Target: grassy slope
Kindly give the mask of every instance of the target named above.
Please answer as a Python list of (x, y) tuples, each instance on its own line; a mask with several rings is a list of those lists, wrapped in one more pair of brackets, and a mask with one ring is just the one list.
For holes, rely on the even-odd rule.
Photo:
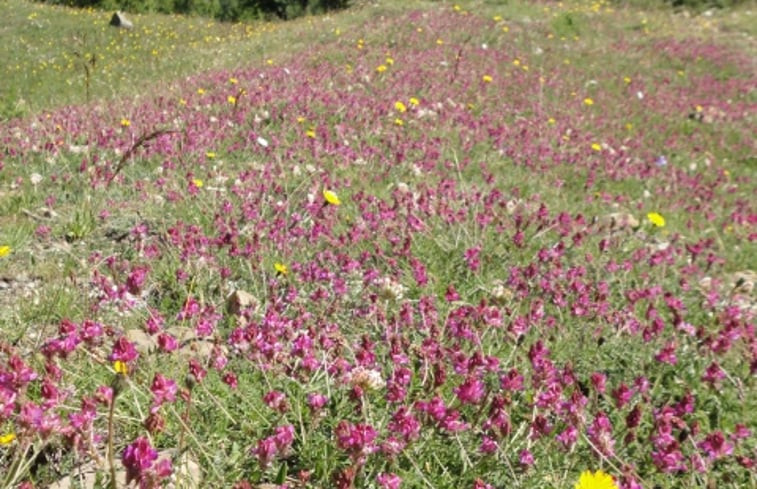
[[(757, 254), (745, 235), (752, 228), (725, 223), (737, 200), (748, 200), (755, 172), (754, 151), (745, 140), (752, 115), (702, 125), (686, 117), (697, 105), (729, 107), (704, 77), (749, 78), (750, 72), (731, 53), (754, 54), (747, 11), (690, 19), (661, 12), (613, 11), (583, 1), (564, 6), (475, 4), (472, 11), (491, 25), (472, 34), (456, 29), (434, 31), (438, 4), (391, 4), (283, 25), (227, 26), (204, 21), (155, 16), (135, 17), (138, 28), (131, 34), (106, 28), (107, 14), (57, 9), (10, 0), (0, 13), (19, 16), (2, 29), (20, 29), (3, 55), (5, 113), (39, 113), (85, 98), (82, 70), (73, 51), (98, 54), (92, 78), (92, 104), (74, 107), (71, 119), (50, 111), (52, 120), (83, 125), (57, 130), (42, 113), (37, 124), (66, 147), (92, 143), (98, 133), (117, 132), (115, 140), (81, 154), (64, 150), (54, 157), (42, 151), (19, 150), (23, 156), (6, 155), (0, 181), (0, 241), (15, 250), (3, 260), (3, 277), (28, 277), (4, 293), (0, 330), (24, 349), (37, 348), (65, 317), (80, 321), (93, 315), (90, 279), (94, 270), (107, 271), (102, 258), (112, 255), (139, 263), (142, 251), (112, 238), (145, 221), (159, 236), (182, 220), (213, 236), (220, 207), (232, 190), (222, 177), (237, 178), (250, 171), (265, 184), (258, 200), (254, 181), (241, 186), (247, 192), (230, 198), (235, 204), (252, 199), (263, 226), (279, 217), (276, 200), (302, 204), (322, 179), (355, 199), (343, 208), (347, 221), (332, 223), (336, 235), (362, 219), (363, 209), (379, 212), (366, 194), (391, 203), (399, 181), (421, 191), (449, 177), (460, 187), (458, 203), (450, 190), (451, 211), (468, 213), (453, 225), (435, 216), (427, 217), (430, 228), (414, 237), (413, 252), (428, 266), (432, 284), (407, 291), (412, 300), (423, 294), (442, 296), (448, 283), (455, 283), (464, 298), (474, 304), (490, 291), (494, 279), (506, 279), (510, 266), (528, 263), (541, 246), (550, 247), (559, 239), (550, 232), (538, 232), (525, 250), (514, 250), (498, 233), (473, 225), (473, 215), (484, 208), (476, 190), (497, 188), (547, 206), (554, 214), (562, 210), (591, 217), (627, 209), (642, 219), (647, 210), (658, 209), (669, 219), (666, 230), (648, 231), (656, 245), (682, 230), (685, 242), (712, 235), (716, 254), (726, 262), (713, 271), (722, 275), (756, 261)], [(208, 380), (206, 396), (197, 401), (190, 448), (206, 469), (207, 483), (220, 487), (251, 474), (270, 481), (274, 473), (259, 474), (248, 456), (249, 445), (277, 422), (260, 402), (258, 388), (264, 381), (296, 399), (335, 380), (320, 372), (301, 385), (236, 359), (244, 389), (230, 393), (217, 378)], [(183, 299), (192, 294), (221, 309), (224, 296), (237, 285), (273, 302), (271, 270), (274, 261), (329, 266), (330, 243), (297, 241), (287, 249), (263, 242), (259, 263), (215, 253), (208, 266), (185, 261), (168, 251), (152, 265), (150, 304), (172, 320)], [(493, 149), (478, 139), (468, 113), (494, 128), (500, 120), (534, 133), (533, 147), (546, 147), (572, 129), (584, 139), (570, 142), (564, 154), (579, 153), (584, 161), (594, 157), (584, 149), (595, 143), (647, 156), (667, 154), (670, 166), (703, 178), (714, 189), (705, 208), (716, 215), (711, 221), (684, 211), (688, 184), (660, 172), (647, 181), (632, 176), (611, 178), (603, 170), (588, 194), (585, 185), (590, 166), (551, 166), (525, 147)], [(231, 123), (221, 131), (211, 124), (196, 133), (199, 142), (166, 158), (178, 164), (177, 170), (165, 166), (165, 187), (155, 185), (164, 157), (148, 152), (129, 163), (112, 188), (97, 187), (95, 156), (114, 163), (135, 137), (172, 122), (160, 112), (202, 125), (212, 117)], [(504, 459), (479, 461), (472, 436), (450, 448), (448, 440), (427, 433), (413, 455), (393, 466), (415, 488), (427, 475), (437, 487), (453, 487), (456, 470), (496, 474)], [(616, 334), (599, 349), (586, 332), (563, 331), (554, 360), (573, 365), (584, 380), (598, 362), (613, 382), (652, 364), (644, 343)], [(290, 416), (302, 431), (293, 468), (312, 468), (321, 486), (344, 460), (334, 456), (327, 429), (305, 425), (306, 408), (295, 403)], [(129, 401), (121, 403), (122, 445), (139, 432), (152, 372), (158, 369), (180, 379), (184, 363), (158, 356), (142, 365)], [(549, 445), (540, 448), (538, 470), (511, 475), (530, 488), (547, 479), (564, 488), (592, 457), (585, 447), (571, 460)], [(384, 108), (409, 96), (455, 106), (456, 121), (409, 125), (407, 136), (394, 127)], [(338, 164), (302, 135), (311, 125), (327, 134), (339, 127), (360, 150), (378, 149), (368, 169)], [(623, 290), (658, 283), (683, 295), (675, 278), (656, 268), (613, 278), (613, 304), (623, 304)], [(392, 264), (394, 245), (381, 235), (346, 250), (353, 258), (382, 246), (385, 254), (373, 258), (378, 269), (412, 284), (410, 266)], [(738, 421), (754, 424), (752, 405), (740, 403), (734, 388), (721, 398), (702, 392), (702, 397), (718, 406), (696, 414), (701, 420), (721, 408), (727, 429)], [(677, 377), (670, 369), (658, 374), (654, 390), (659, 402), (686, 382), (696, 384), (702, 365), (693, 350), (685, 350), (681, 362), (692, 367)], [(343, 324), (349, 350), (365, 330), (373, 333), (373, 323), (317, 302), (306, 312)], [(88, 392), (109, 379), (96, 355), (67, 368), (79, 392)], [(703, 51), (701, 58), (675, 54), (675, 38), (729, 45), (729, 51)], [(126, 329), (140, 327), (147, 313), (104, 311), (96, 319)], [(592, 279), (601, 280), (604, 271), (585, 262), (583, 255), (596, 249), (600, 236), (590, 235), (586, 246), (568, 254), (569, 264), (587, 266)], [(464, 249), (483, 244), (485, 271), (472, 275), (459, 258)], [(625, 260), (648, 239), (632, 235), (614, 243), (614, 257)], [(435, 76), (450, 77), (457, 50), (464, 54), (460, 72), (474, 74), (471, 82), (436, 83)], [(186, 196), (186, 183), (196, 178), (221, 189), (165, 204), (174, 195)], [(242, 144), (250, 127), (276, 144), (270, 154)], [(441, 154), (438, 165), (419, 175), (412, 163), (426, 159), (433, 140)], [(179, 417), (171, 411), (166, 432), (155, 443), (175, 447)], [(519, 449), (532, 443), (517, 435), (503, 452), (506, 460), (515, 460)], [(488, 92), (479, 81), (484, 73), (513, 81)], [(380, 78), (374, 70), (394, 56), (398, 78)], [(703, 479), (672, 480), (651, 472), (648, 482), (697, 486)], [(511, 346), (488, 337), (488, 351), (506, 359)], [(374, 422), (385, 425), (390, 413), (376, 396)], [(351, 406), (344, 391), (331, 412), (345, 417)], [(393, 166), (387, 153), (407, 150), (409, 163)], [(57, 216), (46, 218), (39, 210), (52, 195)], [(231, 280), (219, 280), (215, 266), (230, 266)], [(687, 299), (702, 323), (709, 321), (691, 295)], [(485, 163), (494, 176), (493, 184), (483, 180), (479, 165)], [(645, 452), (633, 447), (620, 456), (642, 460)], [(182, 267), (194, 278), (186, 284), (174, 278)], [(433, 65), (413, 42), (427, 42)], [(527, 301), (510, 305), (515, 313), (527, 314)], [(240, 96), (240, 114), (228, 103), (228, 96)], [(281, 66), (302, 77), (292, 80), (276, 70)], [(533, 167), (512, 164), (519, 158), (534, 160)], [(411, 66), (420, 66), (428, 78), (419, 80)], [(40, 184), (29, 183), (34, 172), (45, 177)], [(267, 84), (260, 75), (271, 76), (281, 86)], [(36, 234), (41, 224), (52, 228), (46, 235)], [(309, 177), (309, 163), (323, 171)], [(737, 355), (728, 363), (740, 373)], [(635, 101), (637, 91), (644, 93), (644, 105)], [(415, 456), (425, 464), (423, 470), (412, 464)], [(78, 171), (84, 159), (93, 171)], [(475, 469), (460, 461), (473, 456)], [(38, 480), (53, 476), (43, 468)], [(242, 96), (232, 78), (248, 91)], [(296, 95), (313, 87), (303, 101)], [(413, 21), (400, 22), (413, 9)]]

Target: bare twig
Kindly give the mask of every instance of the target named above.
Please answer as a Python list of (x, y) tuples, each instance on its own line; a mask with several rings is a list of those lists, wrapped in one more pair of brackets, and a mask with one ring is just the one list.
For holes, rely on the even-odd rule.
[(178, 132), (175, 130), (163, 129), (159, 129), (150, 133), (141, 135), (122, 156), (119, 161), (113, 173), (108, 180), (106, 186), (109, 186), (123, 168), (128, 160), (132, 157), (135, 152), (147, 142), (163, 135)]

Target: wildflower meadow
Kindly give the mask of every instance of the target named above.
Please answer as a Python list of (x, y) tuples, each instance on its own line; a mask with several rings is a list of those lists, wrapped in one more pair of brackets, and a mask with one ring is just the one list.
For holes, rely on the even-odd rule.
[(284, 22), (225, 24), (196, 17), (133, 15), (133, 31), (108, 27), (109, 13), (10, 0), (0, 6), (12, 52), (1, 53), (0, 158), (0, 488), (238, 488), (564, 488), (587, 489), (742, 488), (757, 486), (757, 338), (757, 221), (755, 133), (755, 4), (692, 12), (646, 2), (596, 0), (428, 2), (362, 1), (345, 11)]

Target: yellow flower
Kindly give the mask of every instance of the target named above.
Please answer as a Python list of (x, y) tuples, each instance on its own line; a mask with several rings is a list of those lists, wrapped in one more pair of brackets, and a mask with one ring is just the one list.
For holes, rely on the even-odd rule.
[(273, 59), (267, 59), (266, 62), (266, 64), (271, 65), (275, 64), (274, 63)]
[(420, 102), (418, 101), (420, 100), (414, 97), (411, 97), (409, 100), (410, 105), (414, 106), (418, 106)]
[(556, 122), (557, 121), (553, 118), (551, 116), (548, 120), (548, 122), (550, 125), (554, 125)]
[(388, 56), (385, 60), (386, 65), (388, 65), (390, 66), (394, 64), (394, 62), (393, 58), (389, 57)]
[(493, 80), (493, 78), (489, 75), (483, 75), (482, 80), (485, 83), (491, 83)]
[(198, 88), (197, 90), (197, 94), (202, 95), (206, 92), (205, 91), (203, 88)]
[(231, 95), (230, 94), (227, 98), (228, 103), (232, 104), (236, 104), (237, 99), (236, 98), (235, 96)]
[(184, 98), (180, 98), (179, 100), (179, 104), (183, 106), (186, 106), (187, 102)]
[(11, 253), (12, 249), (10, 246), (4, 245), (5, 246), (0, 246), (0, 258), (4, 257)]
[(236, 84), (238, 83), (238, 79), (234, 77), (232, 77), (229, 79), (229, 83), (232, 84)]
[(438, 45), (442, 45), (444, 43), (442, 39), (441, 40), (440, 38), (436, 40), (436, 44)]
[(302, 116), (298, 116), (297, 119), (296, 119), (298, 123), (302, 123), (305, 122), (306, 118)]
[(315, 138), (316, 136), (315, 130), (313, 129), (308, 129), (306, 132), (306, 136), (309, 138)]
[(336, 194), (336, 193), (330, 190), (323, 190), (323, 196), (324, 198), (327, 203), (336, 206), (340, 206), (341, 202), (339, 198)]
[(122, 118), (120, 122), (120, 125), (123, 127), (129, 127), (131, 124), (130, 120), (126, 118)]
[(404, 121), (400, 118), (395, 118), (394, 123), (398, 126), (402, 126), (404, 125)]
[(396, 101), (394, 105), (395, 109), (399, 112), (402, 113), (406, 112), (407, 109), (404, 103), (400, 101)]
[(376, 69), (377, 72), (382, 73), (386, 71), (387, 70), (387, 66), (382, 64), (383, 65), (379, 65)]
[(286, 275), (288, 274), (288, 267), (284, 264), (279, 262), (275, 262), (274, 264), (274, 268), (277, 273), (277, 274)]
[(610, 475), (600, 470), (593, 473), (587, 470), (581, 473), (578, 482), (575, 482), (574, 489), (619, 489)]
[(193, 179), (192, 181), (195, 186), (199, 188), (203, 187), (204, 182), (200, 179)]
[(626, 76), (623, 80), (626, 84), (630, 84), (632, 80), (631, 79), (630, 77)]
[(594, 103), (593, 99), (587, 97), (587, 98), (584, 99), (584, 104), (588, 106), (590, 106), (594, 104)]
[(216, 157), (216, 153), (209, 151), (210, 152), (206, 152), (206, 157), (209, 159), (214, 159)]
[(11, 432), (1, 435), (0, 436), (0, 446), (9, 444), (15, 440), (16, 438), (16, 434)]
[(600, 151), (602, 150), (602, 146), (598, 143), (593, 143), (591, 146), (591, 148), (595, 151)]
[(124, 362), (118, 360), (113, 363), (113, 367), (116, 373), (118, 374), (127, 375), (128, 373), (128, 365)]
[(512, 64), (517, 67), (518, 65), (519, 67), (521, 63), (519, 59), (514, 59), (516, 60), (513, 60)]
[(460, 11), (461, 9), (462, 8), (458, 5), (456, 3), (453, 7), (453, 10), (456, 11)]
[(499, 22), (503, 20), (502, 16), (498, 15), (497, 15), (493, 17), (493, 19), (495, 22)]
[(651, 212), (647, 214), (647, 218), (654, 226), (659, 227), (664, 227), (666, 222), (663, 216), (660, 214), (656, 212)]

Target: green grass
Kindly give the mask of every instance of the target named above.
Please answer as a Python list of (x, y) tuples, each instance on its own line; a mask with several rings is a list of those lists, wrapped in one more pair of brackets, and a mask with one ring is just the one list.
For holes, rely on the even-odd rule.
[[(213, 250), (213, 263), (195, 258), (183, 262), (169, 240), (168, 229), (180, 221), (212, 236), (222, 202), (260, 201), (261, 223), (281, 215), (274, 202), (303, 203), (321, 174), (350, 185), (337, 189), (344, 202), (332, 232), (337, 235), (362, 219), (362, 211), (349, 198), (363, 192), (389, 204), (401, 181), (412, 189), (439, 183), (412, 167), (424, 152), (411, 150), (404, 164), (382, 168), (380, 156), (363, 167), (341, 165), (328, 156), (317, 159), (300, 144), (307, 124), (272, 118), (259, 125), (251, 117), (228, 129), (244, 138), (249, 127), (280, 137), (282, 149), (266, 154), (233, 150), (231, 137), (212, 149), (217, 155), (201, 165), (205, 149), (168, 158), (179, 170), (164, 170), (167, 188), (185, 198), (188, 178), (203, 178), (203, 192), (172, 204), (153, 185), (163, 160), (136, 156), (124, 166), (117, 185), (92, 188), (88, 173), (78, 171), (83, 159), (95, 156), (115, 162), (117, 154), (93, 146), (84, 153), (63, 150), (54, 161), (38, 150), (22, 160), (6, 155), (0, 177), (0, 243), (14, 250), (0, 262), (0, 277), (30, 276), (32, 288), (16, 281), (0, 297), (0, 332), (5, 341), (24, 350), (37, 369), (45, 364), (37, 350), (65, 318), (78, 322), (93, 316), (116, 331), (142, 328), (152, 307), (178, 328), (187, 325), (174, 319), (190, 295), (222, 310), (225, 297), (234, 289), (244, 289), (271, 305), (283, 291), (272, 287), (274, 261), (334, 264), (322, 256), (340, 252), (352, 258), (382, 250), (371, 265), (412, 285), (412, 268), (405, 256), (390, 264), (395, 244), (389, 232), (353, 246), (309, 245), (301, 238), (296, 249), (278, 249), (263, 237), (253, 260)], [(570, 120), (574, 132), (599, 133), (615, 148), (638, 141), (663, 153), (671, 135), (691, 136), (667, 164), (679, 168), (717, 166), (702, 179), (742, 185), (713, 184), (710, 199), (718, 219), (739, 200), (748, 200), (755, 159), (740, 141), (744, 127), (755, 119), (706, 125), (688, 119), (688, 114), (650, 113), (633, 105), (608, 127), (595, 127), (629, 91), (625, 78), (647, 80), (646, 98), (669, 79), (675, 85), (718, 69), (732, 77), (749, 77), (743, 67), (711, 60), (684, 61), (655, 53), (656, 40), (699, 39), (754, 52), (737, 39), (755, 35), (746, 7), (704, 18), (619, 7), (609, 2), (486, 2), (461, 3), (462, 7), (485, 19), (500, 17), (498, 29), (447, 40), (447, 32), (433, 33), (449, 45), (460, 43), (473, 61), (481, 48), (509, 54), (491, 73), (539, 73), (547, 80), (556, 69), (571, 70), (560, 85), (546, 85), (525, 113), (488, 114), (487, 99), (475, 87), (457, 91), (455, 102), (476, 115), (515, 124), (524, 119), (540, 121), (539, 141), (560, 141), (564, 134), (545, 122)], [(370, 62), (383, 63), (408, 33), (390, 21), (416, 10), (434, 12), (440, 3), (388, 1), (329, 16), (305, 18), (290, 23), (231, 25), (201, 19), (153, 15), (133, 16), (135, 31), (120, 31), (107, 26), (109, 12), (69, 10), (16, 0), (0, 3), (0, 33), (7, 49), (0, 51), (0, 118), (36, 116), (69, 103), (93, 112), (110, 107), (117, 131), (121, 107), (166, 96), (175, 102), (196, 93), (183, 79), (203, 72), (282, 63), (300, 57), (316, 68), (326, 61), (341, 69), (360, 62), (359, 39), (372, 48)], [(392, 411), (380, 393), (367, 393), (366, 409), (358, 413), (335, 377), (320, 369), (302, 382), (233, 355), (229, 369), (239, 373), (239, 391), (230, 391), (215, 374), (194, 388), (189, 430), (183, 424), (180, 402), (163, 411), (166, 429), (152, 439), (154, 446), (186, 448), (203, 468), (206, 487), (226, 487), (243, 478), (262, 483), (280, 478), (279, 467), (261, 470), (248, 450), (284, 418), (297, 427), (297, 454), (279, 466), (313, 469), (315, 481), (305, 487), (327, 487), (335, 470), (348, 464), (333, 445), (333, 430), (340, 417), (354, 416), (385, 426)], [(408, 140), (435, 135), (449, 178), (468, 197), (476, 189), (497, 189), (545, 203), (552, 216), (562, 211), (592, 219), (613, 212), (629, 212), (641, 219), (643, 233), (621, 234), (611, 257), (594, 256), (604, 235), (588, 233), (584, 245), (568, 246), (562, 266), (586, 267), (587, 280), (603, 280), (607, 260), (634, 260), (632, 251), (674, 239), (716, 238), (718, 255), (725, 259), (720, 275), (757, 264), (757, 250), (744, 239), (749, 227), (723, 228), (699, 215), (688, 229), (689, 211), (667, 209), (666, 181), (605, 177), (586, 190), (587, 171), (569, 165), (524, 167), (480, 141), (467, 149), (457, 129), (444, 126), (419, 135), (407, 124)], [(526, 364), (526, 347), (538, 338), (552, 345), (554, 362), (569, 366), (583, 382), (599, 365), (612, 380), (650, 370), (654, 401), (678, 397), (690, 386), (705, 407), (697, 411), (698, 421), (708, 429), (731, 428), (737, 422), (754, 423), (755, 399), (740, 400), (729, 383), (725, 394), (704, 388), (699, 379), (706, 359), (693, 346), (680, 354), (686, 370), (654, 365), (648, 344), (589, 318), (578, 319), (547, 303), (548, 312), (559, 314), (559, 330), (532, 332), (522, 345), (485, 330), (482, 350), (500, 357), (506, 366)], [(493, 282), (507, 278), (511, 266), (532, 262), (540, 249), (555, 246), (556, 235), (529, 228), (526, 246), (515, 249), (508, 233), (481, 229), (473, 217), (484, 209), (481, 198), (438, 203), (467, 216), (452, 225), (432, 215), (427, 229), (416, 234), (409, 251), (428, 265), (429, 288), (407, 287), (408, 303), (415, 307), (421, 294), (442, 297), (451, 282), (471, 307), (489, 298)], [(525, 432), (516, 432), (498, 458), (477, 458), (475, 432), (449, 436), (428, 432), (400, 458), (372, 464), (362, 487), (370, 487), (379, 471), (401, 471), (405, 487), (459, 487), (461, 478), (470, 483), (476, 470), (497, 474), (490, 482), (500, 487), (569, 487), (593, 456), (586, 445), (566, 457), (554, 442), (538, 445), (538, 471), (506, 468), (530, 442)], [(141, 222), (149, 225), (149, 241), (163, 254), (151, 264), (149, 293), (138, 310), (97, 309), (91, 280), (95, 271), (124, 282), (120, 261), (147, 261), (128, 233)], [(363, 296), (349, 294), (329, 304), (308, 301), (308, 283), (284, 313), (339, 325), (347, 359), (363, 335), (379, 341), (379, 356), (385, 359), (384, 326), (376, 317), (355, 317)], [(185, 359), (145, 354), (117, 406), (118, 449), (142, 432), (151, 378), (156, 371), (181, 381), (186, 373)], [(694, 290), (685, 295), (677, 278), (661, 267), (611, 276), (609, 303), (624, 304), (623, 290), (656, 284), (685, 296), (695, 316), (686, 318), (705, 329), (716, 323)], [(78, 355), (64, 366), (78, 392), (89, 393), (112, 380), (104, 347)], [(324, 419), (312, 419), (304, 402), (292, 402), (286, 415), (273, 415), (259, 397), (273, 388), (301, 401), (309, 391), (330, 391), (334, 396)], [(262, 195), (236, 195), (229, 184), (212, 182), (215, 175), (235, 177), (247, 171), (277, 188)], [(307, 107), (331, 131), (355, 108), (314, 101)], [(32, 477), (42, 485), (75, 467), (76, 457), (64, 451), (61, 465), (43, 464)], [(652, 487), (697, 487), (708, 475), (692, 475), (683, 480), (656, 473), (645, 480)], [(513, 422), (527, 426), (533, 391), (514, 394)], [(465, 249), (481, 244), (483, 271), (471, 274), (461, 257)], [(726, 359), (735, 379), (749, 378), (747, 362), (735, 355)], [(667, 227), (655, 230), (643, 220), (648, 208), (665, 213)], [(529, 313), (530, 302), (511, 298), (506, 304), (510, 317)], [(362, 132), (360, 143), (380, 148), (392, 131), (379, 135)], [(399, 303), (387, 300), (382, 313), (393, 319), (401, 314)], [(283, 112), (291, 100), (272, 100), (266, 107), (273, 113)], [(521, 88), (515, 81), (498, 96), (518, 99)], [(220, 118), (228, 116), (229, 104), (217, 103), (207, 108)], [(228, 315), (218, 326), (224, 336), (237, 325)], [(428, 388), (417, 374), (409, 388), (417, 394)], [(636, 445), (620, 456), (643, 459), (645, 452)], [(349, 88), (381, 91), (356, 77)], [(755, 478), (739, 472), (727, 488)], [(629, 44), (620, 57), (610, 44), (621, 40)], [(427, 332), (412, 332), (407, 341), (420, 344)], [(438, 390), (447, 399), (455, 398), (449, 383)], [(41, 210), (52, 195), (54, 216)], [(439, 306), (442, 318), (460, 304)], [(64, 145), (88, 143), (60, 135)], [(229, 268), (230, 277), (221, 279), (215, 268)], [(29, 181), (35, 172), (46, 178), (38, 185)], [(12, 456), (0, 450), (0, 468)], [(609, 201), (617, 195), (628, 199), (618, 206)], [(476, 418), (475, 409), (466, 405), (465, 417)], [(593, 402), (611, 411), (608, 398)], [(586, 96), (595, 99), (592, 108), (581, 105)], [(595, 140), (575, 142), (577, 152)], [(487, 181), (480, 169), (483, 164), (493, 176)], [(316, 165), (321, 173), (308, 174), (308, 164)], [(667, 126), (668, 133), (642, 129)], [(272, 174), (257, 172), (266, 163)], [(622, 412), (613, 421), (622, 426)]]

